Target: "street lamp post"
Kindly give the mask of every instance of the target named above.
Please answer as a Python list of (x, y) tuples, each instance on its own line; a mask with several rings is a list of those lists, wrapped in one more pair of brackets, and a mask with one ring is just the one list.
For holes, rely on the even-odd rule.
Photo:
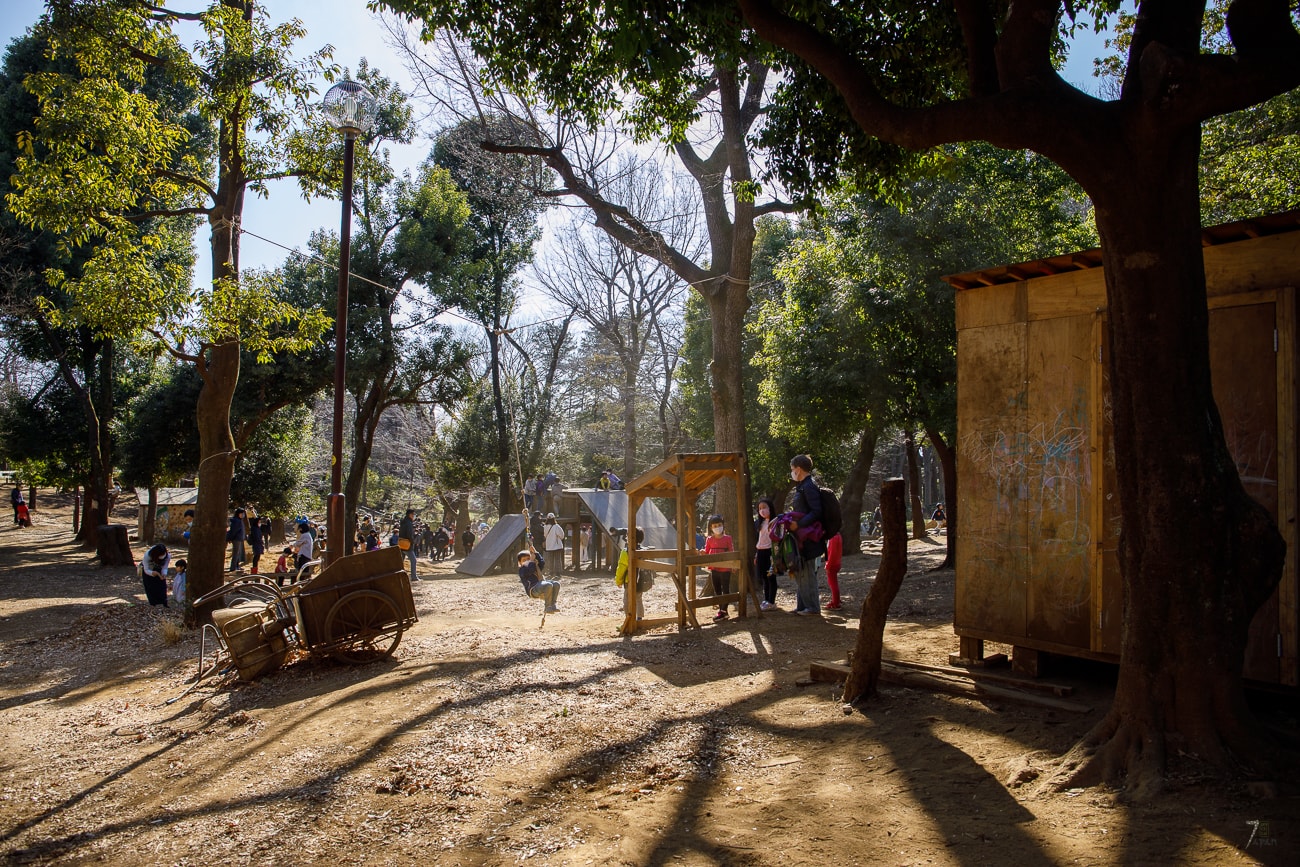
[(376, 100), (364, 86), (346, 79), (328, 89), (323, 101), (323, 109), (332, 124), (344, 135), (345, 147), (343, 170), (339, 276), (336, 307), (333, 421), (331, 462), (331, 491), (327, 504), (327, 541), (325, 560), (326, 567), (343, 555), (346, 549), (347, 522), (345, 497), (342, 491), (342, 463), (348, 303), (353, 171), (356, 138), (368, 130), (376, 116)]

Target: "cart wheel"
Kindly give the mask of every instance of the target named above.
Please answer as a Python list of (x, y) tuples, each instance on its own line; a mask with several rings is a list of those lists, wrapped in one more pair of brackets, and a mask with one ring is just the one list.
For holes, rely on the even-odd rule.
[(369, 663), (391, 655), (398, 645), (403, 630), (396, 605), (388, 595), (374, 590), (360, 590), (348, 594), (336, 602), (327, 613), (325, 628), (330, 644), (343, 643), (332, 654), (338, 661), (353, 664)]

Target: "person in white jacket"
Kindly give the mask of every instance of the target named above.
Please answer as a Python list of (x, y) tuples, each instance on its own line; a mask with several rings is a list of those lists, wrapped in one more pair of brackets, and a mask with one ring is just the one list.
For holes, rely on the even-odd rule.
[(564, 571), (565, 530), (556, 520), (556, 515), (552, 512), (546, 516), (543, 533), (544, 538), (545, 560), (547, 569), (553, 574), (558, 574)]

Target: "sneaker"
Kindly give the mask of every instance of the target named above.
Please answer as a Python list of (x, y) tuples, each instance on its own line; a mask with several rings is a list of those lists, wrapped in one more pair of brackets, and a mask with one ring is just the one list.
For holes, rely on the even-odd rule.
[(719, 610), (713, 618), (715, 622), (725, 620), (729, 617), (727, 610)]
[(765, 611), (770, 611), (776, 608), (775, 604), (770, 602), (764, 601), (760, 603), (760, 610)]
[(559, 609), (555, 607), (547, 607), (544, 612), (548, 614), (553, 613), (559, 613)]
[(820, 616), (820, 611), (813, 610), (807, 609), (801, 609), (794, 612), (800, 616)]
[(839, 610), (843, 607), (839, 602), (834, 602), (827, 605), (825, 609), (832, 610)]

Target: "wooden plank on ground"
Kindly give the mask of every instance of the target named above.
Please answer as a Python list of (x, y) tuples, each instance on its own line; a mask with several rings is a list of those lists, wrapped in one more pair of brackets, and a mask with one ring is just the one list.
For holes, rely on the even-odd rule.
[(897, 667), (943, 674), (950, 676), (965, 677), (978, 681), (1003, 684), (1034, 692), (1046, 692), (1061, 697), (1073, 695), (1076, 689), (1068, 685), (1016, 677), (1008, 674), (996, 673), (981, 669), (968, 669), (960, 667), (931, 665), (923, 663), (888, 659), (887, 663)]
[[(1087, 713), (1092, 710), (1092, 706), (1064, 699), (1034, 694), (996, 685), (972, 682), (968, 679), (904, 669), (887, 663), (882, 666), (881, 681), (909, 687), (923, 689), (970, 698), (996, 697), (1050, 709), (1078, 713)], [(824, 661), (816, 661), (810, 664), (809, 677), (814, 682), (832, 683), (843, 682), (851, 670), (846, 664)]]

